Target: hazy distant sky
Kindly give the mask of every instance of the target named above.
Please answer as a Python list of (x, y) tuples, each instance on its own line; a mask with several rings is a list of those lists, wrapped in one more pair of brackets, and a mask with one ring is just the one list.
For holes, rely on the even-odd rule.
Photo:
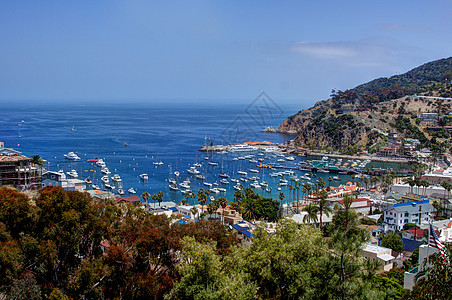
[(279, 101), (296, 101), (304, 106), (328, 97), (332, 88), (347, 89), (375, 78), (404, 72), (428, 61), (452, 56), (452, 1), (393, 0), (389, 1), (134, 1), (23, 1), (5, 0), (0, 2), (0, 99), (63, 99), (117, 99), (132, 98), (155, 99), (169, 98), (186, 99), (252, 99), (262, 91)]

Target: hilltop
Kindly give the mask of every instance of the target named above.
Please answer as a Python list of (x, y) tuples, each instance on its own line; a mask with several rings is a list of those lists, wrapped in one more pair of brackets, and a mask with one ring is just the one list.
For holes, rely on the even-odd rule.
[(343, 91), (333, 91), (330, 99), (317, 102), (314, 107), (301, 111), (287, 118), (278, 128), (277, 132), (296, 132), (297, 136), (294, 141), (295, 146), (307, 147), (313, 149), (336, 150), (352, 153), (360, 151), (367, 151), (374, 153), (384, 146), (390, 133), (396, 134), (403, 139), (416, 139), (420, 141), (419, 147), (431, 147), (443, 153), (449, 147), (449, 127), (452, 123), (449, 113), (452, 107), (452, 57), (429, 62), (406, 73), (386, 78), (380, 78), (358, 86), (352, 89)]

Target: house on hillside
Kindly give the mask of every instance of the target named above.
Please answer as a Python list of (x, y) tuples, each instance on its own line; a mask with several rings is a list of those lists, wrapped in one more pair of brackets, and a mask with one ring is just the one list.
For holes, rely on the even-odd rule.
[(384, 232), (400, 231), (406, 223), (411, 223), (420, 225), (423, 224), (428, 224), (431, 220), (430, 214), (437, 210), (430, 204), (428, 200), (423, 201), (409, 202), (404, 203), (392, 204), (383, 209), (383, 221), (382, 225)]
[(382, 247), (375, 245), (366, 245), (362, 251), (361, 253), (365, 258), (379, 261), (381, 264), (381, 271), (385, 272), (390, 271), (393, 267), (393, 261), (395, 258), (392, 254), (392, 250), (389, 248)]
[[(371, 205), (371, 200), (367, 198), (356, 198), (355, 200), (354, 198), (350, 208), (360, 215), (368, 215), (370, 211)], [(338, 202), (343, 208), (343, 200), (339, 200)]]

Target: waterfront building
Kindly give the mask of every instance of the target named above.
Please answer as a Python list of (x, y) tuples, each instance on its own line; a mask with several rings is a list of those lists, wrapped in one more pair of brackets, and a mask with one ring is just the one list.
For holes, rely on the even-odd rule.
[(86, 183), (82, 180), (75, 178), (68, 179), (64, 173), (64, 172), (49, 171), (45, 171), (42, 175), (42, 187), (54, 186), (52, 187), (58, 186), (62, 187), (65, 191), (77, 191), (81, 192), (85, 191), (86, 187)]
[(413, 223), (419, 225), (424, 224), (428, 224), (431, 220), (430, 214), (436, 211), (434, 207), (430, 204), (428, 200), (420, 201), (393, 204), (389, 205), (383, 209), (383, 222), (382, 224), (384, 232), (400, 231), (406, 223)]
[(36, 190), (41, 188), (41, 170), (39, 167), (32, 163), (32, 159), (20, 154), (20, 152), (9, 148), (5, 148), (2, 143), (0, 150), (0, 186), (11, 186), (16, 188), (21, 191), (30, 190)]

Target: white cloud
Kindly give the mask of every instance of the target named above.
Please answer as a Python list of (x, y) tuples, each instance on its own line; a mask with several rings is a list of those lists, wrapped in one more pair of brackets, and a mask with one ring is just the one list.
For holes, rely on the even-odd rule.
[(340, 42), (326, 42), (328, 43), (303, 41), (297, 43), (290, 48), (294, 52), (304, 54), (318, 58), (323, 59), (336, 59), (346, 57), (352, 57), (356, 55), (356, 49), (349, 44), (348, 45), (344, 43)]

